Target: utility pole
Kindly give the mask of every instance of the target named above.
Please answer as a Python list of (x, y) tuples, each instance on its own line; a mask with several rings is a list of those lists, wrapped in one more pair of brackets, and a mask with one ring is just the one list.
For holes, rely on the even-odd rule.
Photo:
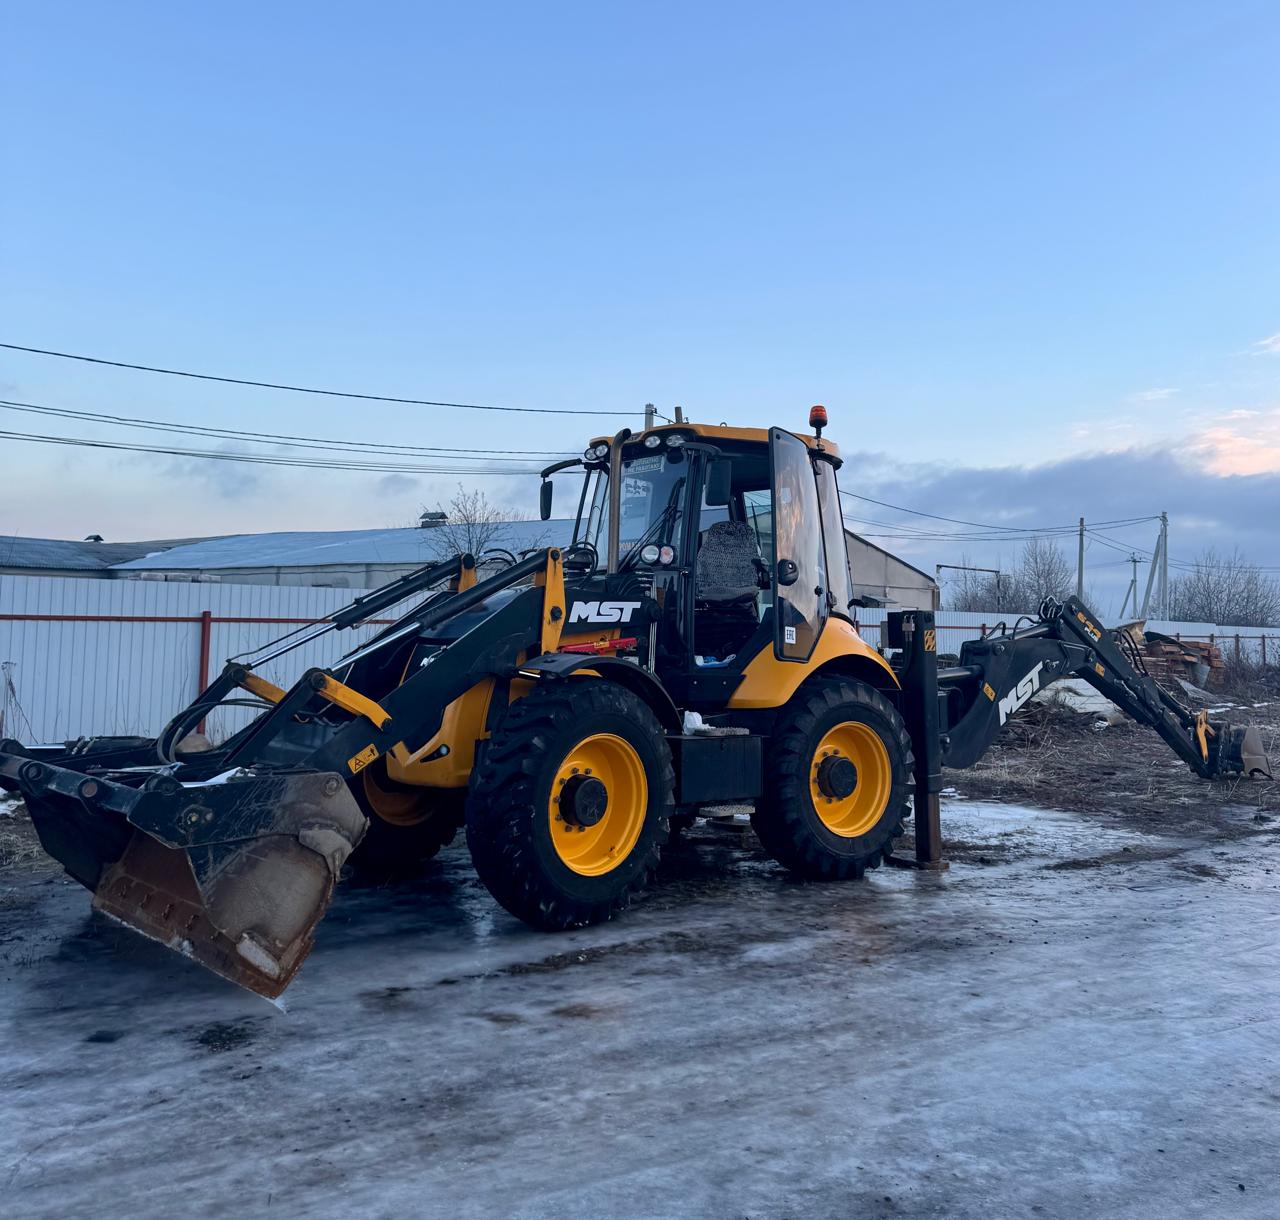
[(1160, 516), (1161, 524), (1161, 573), (1160, 584), (1161, 594), (1160, 601), (1163, 619), (1168, 620), (1170, 611), (1169, 600), (1168, 575), (1169, 548), (1168, 535), (1168, 512), (1162, 512)]
[(1137, 598), (1137, 572), (1139, 557), (1132, 552), (1128, 559), (1132, 566), (1132, 578), (1120, 611), (1120, 616), (1122, 619), (1132, 598), (1133, 612), (1136, 618), (1138, 609)]
[(1155, 583), (1158, 572), (1161, 566), (1161, 555), (1164, 543), (1163, 531), (1158, 534), (1153, 553), (1140, 614), (1142, 620), (1148, 618), (1151, 606), (1153, 587), (1156, 587), (1157, 597), (1159, 596), (1159, 590)]
[(645, 403), (645, 417), (644, 428), (646, 432), (652, 429), (655, 423), (655, 408), (653, 403)]
[(1085, 551), (1085, 520), (1082, 516), (1079, 520), (1078, 565), (1076, 595), (1078, 599), (1083, 600), (1084, 586)]

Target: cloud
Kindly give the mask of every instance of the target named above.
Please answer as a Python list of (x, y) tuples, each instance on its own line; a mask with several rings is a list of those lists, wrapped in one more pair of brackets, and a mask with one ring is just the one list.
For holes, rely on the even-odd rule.
[(1280, 355), (1280, 331), (1255, 343), (1250, 350), (1255, 354)]
[(406, 475), (393, 473), (379, 478), (375, 485), (379, 494), (394, 495), (411, 491), (417, 488), (418, 481)]
[(1134, 393), (1130, 396), (1133, 401), (1142, 402), (1156, 402), (1168, 400), (1179, 392), (1177, 388), (1153, 388)]
[(1220, 477), (1247, 476), (1280, 473), (1280, 407), (1264, 411), (1237, 410), (1226, 413), (1201, 430), (1192, 440), (1189, 449), (1209, 472)]
[[(1280, 431), (1264, 445), (1278, 448), (1269, 468), (1249, 471), (1227, 425), (1208, 429), (1188, 446), (1148, 447), (1082, 455), (1038, 466), (975, 467), (920, 463), (899, 466), (886, 454), (848, 454), (840, 476), (841, 488), (883, 501), (976, 523), (1025, 529), (1070, 528), (1081, 515), (1089, 522), (1149, 517), (1167, 510), (1171, 518), (1171, 550), (1176, 558), (1192, 558), (1206, 546), (1241, 550), (1258, 565), (1280, 565), (1280, 538), (1273, 525), (1280, 516)], [(934, 562), (954, 562), (957, 555), (966, 554), (975, 562), (1012, 560), (1021, 545), (1017, 534), (991, 541), (991, 531), (909, 515), (849, 498), (844, 505), (849, 527), (929, 570)], [(1148, 522), (1116, 530), (1120, 543), (1151, 550), (1157, 524)], [(1121, 558), (1101, 543), (1091, 544), (1091, 555), (1099, 562)], [(1061, 545), (1069, 549), (1075, 541), (1073, 533), (1064, 534)]]

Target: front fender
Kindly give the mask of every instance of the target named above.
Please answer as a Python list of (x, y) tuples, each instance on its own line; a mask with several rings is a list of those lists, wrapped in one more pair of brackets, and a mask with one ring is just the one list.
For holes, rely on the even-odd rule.
[(667, 732), (679, 734), (682, 730), (682, 719), (674, 702), (664, 686), (652, 673), (636, 664), (616, 658), (572, 653), (549, 653), (521, 665), (516, 672), (519, 677), (541, 681), (563, 679), (575, 674), (579, 677), (590, 676), (616, 683), (632, 691), (650, 706)]

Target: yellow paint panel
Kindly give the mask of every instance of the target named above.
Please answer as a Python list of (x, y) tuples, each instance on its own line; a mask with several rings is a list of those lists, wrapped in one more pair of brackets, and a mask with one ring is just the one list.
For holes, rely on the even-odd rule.
[(808, 663), (778, 661), (770, 644), (747, 665), (743, 680), (728, 701), (728, 708), (776, 708), (786, 703), (804, 681), (819, 669), (843, 658), (856, 657), (870, 662), (882, 670), (885, 685), (898, 686), (897, 678), (887, 661), (864, 641), (853, 626), (843, 619), (829, 618)]

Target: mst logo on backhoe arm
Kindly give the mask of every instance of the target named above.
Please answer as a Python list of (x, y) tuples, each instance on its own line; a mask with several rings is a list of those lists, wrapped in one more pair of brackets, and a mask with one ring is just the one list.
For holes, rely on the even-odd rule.
[(1025, 675), (1009, 693), (999, 700), (999, 723), (1003, 726), (1009, 717), (1016, 713), (1040, 688), (1040, 676), (1044, 662), (1039, 662)]
[(641, 608), (641, 601), (606, 601), (575, 601), (571, 606), (568, 617), (569, 625), (577, 622), (598, 623), (621, 623), (630, 622), (634, 613)]

